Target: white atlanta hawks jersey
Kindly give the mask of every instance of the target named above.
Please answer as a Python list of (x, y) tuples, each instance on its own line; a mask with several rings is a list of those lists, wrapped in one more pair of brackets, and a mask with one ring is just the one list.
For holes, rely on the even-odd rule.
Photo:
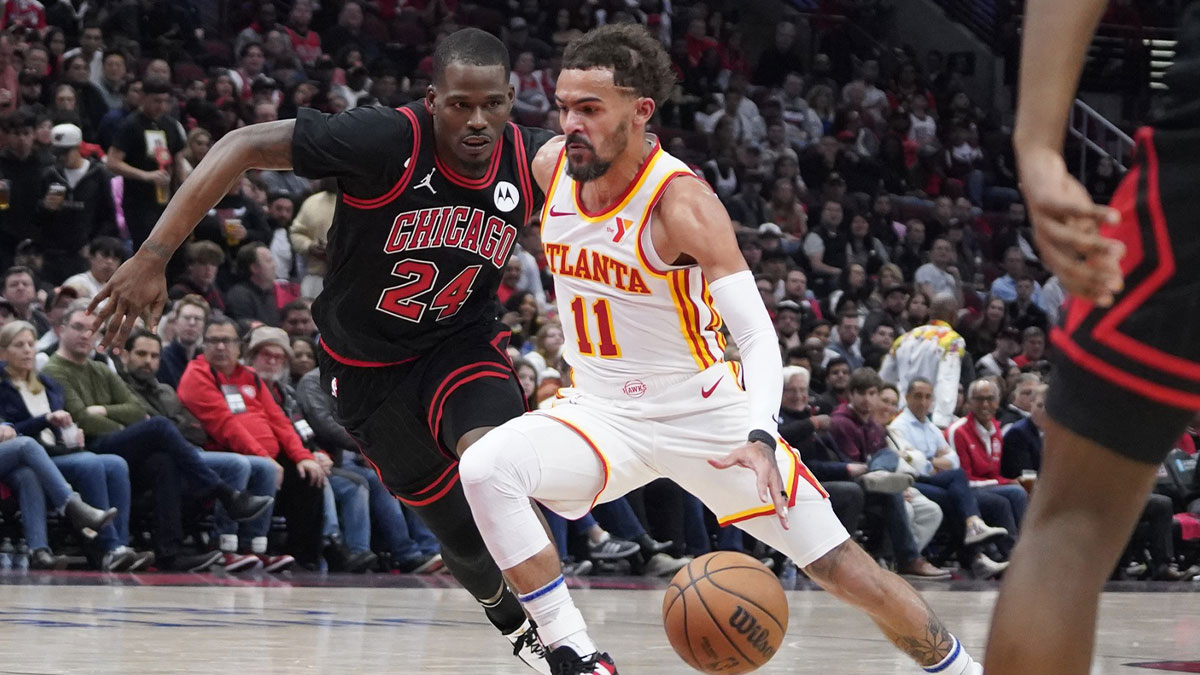
[(656, 139), (650, 154), (624, 194), (607, 210), (592, 213), (583, 207), (578, 184), (565, 173), (565, 154), (560, 154), (543, 208), (542, 237), (547, 260), (553, 274), (560, 320), (564, 329), (566, 361), (574, 368), (576, 384), (629, 381), (627, 395), (639, 397), (640, 377), (697, 373), (722, 360), (725, 341), (719, 330), (722, 323), (713, 306), (706, 282), (698, 265), (676, 266), (665, 264), (651, 245), (651, 213), (672, 179), (694, 175), (685, 164), (662, 150)]

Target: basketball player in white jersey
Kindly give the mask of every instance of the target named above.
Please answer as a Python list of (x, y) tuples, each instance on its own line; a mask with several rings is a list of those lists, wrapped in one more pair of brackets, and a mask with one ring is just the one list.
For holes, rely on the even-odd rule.
[[(464, 489), (486, 544), (538, 627), (555, 675), (613, 675), (615, 661), (597, 649), (564, 584), (558, 557), (529, 502), (531, 497), (565, 517), (578, 519), (596, 503), (611, 500), (659, 477), (669, 477), (704, 501), (723, 524), (735, 524), (792, 558), (814, 580), (842, 600), (867, 612), (889, 639), (930, 672), (959, 675), (983, 672), (912, 588), (899, 577), (883, 570), (852, 541), (833, 513), (826, 494), (792, 449), (778, 438), (776, 418), (783, 386), (781, 362), (774, 329), (737, 245), (727, 213), (710, 189), (644, 131), (657, 103), (668, 95), (675, 81), (664, 48), (640, 26), (621, 24), (595, 30), (568, 45), (556, 92), (564, 136), (543, 146), (534, 162), (534, 176), (546, 193), (542, 239), (552, 272), (574, 381), (552, 409), (523, 415), (490, 432), (464, 454), (459, 468)], [(725, 322), (741, 350), (743, 370), (722, 360), (721, 322)]]

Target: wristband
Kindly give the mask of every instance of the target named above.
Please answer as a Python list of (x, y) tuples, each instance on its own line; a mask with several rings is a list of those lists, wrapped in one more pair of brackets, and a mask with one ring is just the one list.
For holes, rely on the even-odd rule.
[(753, 429), (748, 435), (748, 442), (759, 442), (765, 445), (769, 448), (773, 450), (776, 448), (776, 441), (773, 435), (766, 431), (761, 429)]

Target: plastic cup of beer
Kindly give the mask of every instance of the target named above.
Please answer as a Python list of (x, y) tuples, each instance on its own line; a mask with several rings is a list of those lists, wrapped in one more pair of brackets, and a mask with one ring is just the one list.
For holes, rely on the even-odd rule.
[(236, 246), (240, 241), (236, 233), (236, 229), (242, 225), (242, 220), (239, 218), (228, 218), (224, 220), (224, 226), (227, 244), (230, 246)]

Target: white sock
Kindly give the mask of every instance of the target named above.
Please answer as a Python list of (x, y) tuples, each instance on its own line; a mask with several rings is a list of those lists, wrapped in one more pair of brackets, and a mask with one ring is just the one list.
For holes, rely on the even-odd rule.
[(574, 604), (565, 585), (564, 577), (560, 576), (542, 588), (525, 595), (518, 596), (520, 602), (538, 626), (538, 633), (544, 645), (552, 650), (564, 645), (571, 647), (579, 656), (587, 656), (597, 651), (595, 644), (587, 634), (584, 619)]
[(238, 546), (238, 536), (235, 534), (220, 534), (219, 549), (225, 553), (236, 553)]
[[(968, 654), (956, 637), (952, 636), (953, 643), (949, 653), (941, 662), (924, 668), (925, 672), (940, 675), (971, 675), (976, 672), (981, 672), (973, 658)], [(972, 666), (976, 666), (976, 670), (972, 670)]]
[(266, 536), (258, 536), (251, 539), (251, 552), (257, 555), (262, 555), (266, 554), (268, 540)]

